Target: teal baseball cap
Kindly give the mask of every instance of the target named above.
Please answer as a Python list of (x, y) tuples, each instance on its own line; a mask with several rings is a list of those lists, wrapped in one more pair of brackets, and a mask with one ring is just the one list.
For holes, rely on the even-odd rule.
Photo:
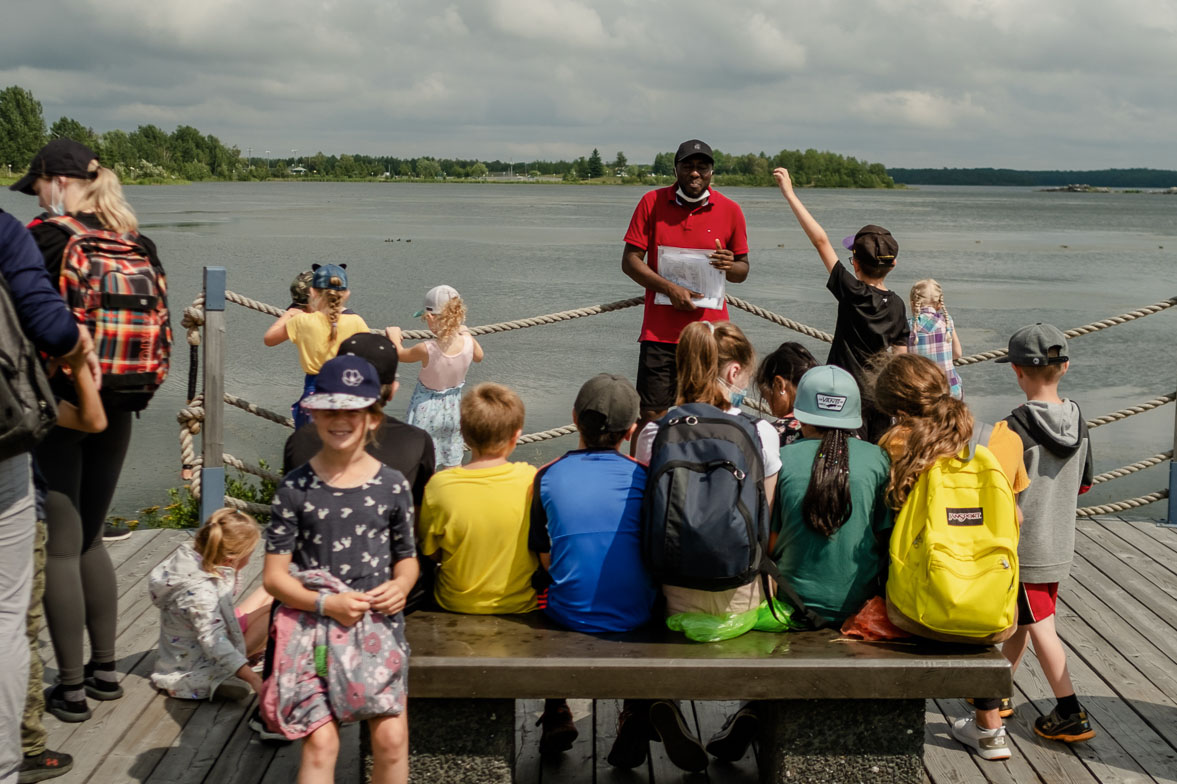
[(794, 415), (801, 423), (819, 427), (852, 430), (862, 427), (861, 398), (858, 385), (853, 376), (842, 368), (831, 365), (823, 365), (811, 369), (804, 374), (797, 386)]

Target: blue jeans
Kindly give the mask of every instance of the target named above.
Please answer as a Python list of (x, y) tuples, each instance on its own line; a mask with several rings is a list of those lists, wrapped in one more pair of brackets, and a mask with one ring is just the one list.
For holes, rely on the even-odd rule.
[(310, 395), (315, 393), (317, 374), (306, 374), (304, 378), (304, 387), (303, 392), (298, 401), (293, 404), (291, 410), (295, 425), (295, 431), (311, 421), (309, 414), (305, 412), (301, 405), (301, 401)]

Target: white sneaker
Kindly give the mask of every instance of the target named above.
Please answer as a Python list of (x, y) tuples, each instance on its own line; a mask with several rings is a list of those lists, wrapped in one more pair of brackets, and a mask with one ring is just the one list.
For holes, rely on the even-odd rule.
[(957, 720), (950, 727), (950, 732), (955, 739), (975, 750), (980, 757), (987, 760), (1000, 760), (1009, 759), (1011, 755), (1008, 739), (1007, 732), (1004, 726), (996, 729), (985, 729), (977, 726), (973, 717), (968, 717)]

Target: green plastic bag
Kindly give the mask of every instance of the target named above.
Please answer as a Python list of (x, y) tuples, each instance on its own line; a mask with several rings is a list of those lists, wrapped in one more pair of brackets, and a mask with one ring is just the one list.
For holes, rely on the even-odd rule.
[(803, 623), (794, 618), (795, 613), (792, 607), (773, 598), (776, 618), (765, 600), (758, 608), (741, 613), (730, 613), (719, 615), (691, 612), (674, 614), (667, 619), (667, 626), (672, 630), (681, 632), (692, 641), (711, 642), (732, 639), (753, 630), (769, 632), (783, 632), (804, 627)]
[(783, 632), (804, 628), (804, 623), (796, 617), (795, 608), (772, 597), (773, 609), (770, 609), (767, 601), (761, 603), (757, 611), (757, 619), (753, 628), (758, 631), (771, 632)]
[(667, 625), (671, 630), (680, 631), (691, 640), (702, 642), (712, 642), (730, 639), (740, 636), (751, 630), (756, 624), (759, 610), (755, 609), (740, 613), (729, 613), (720, 615), (692, 612), (678, 613), (667, 618)]

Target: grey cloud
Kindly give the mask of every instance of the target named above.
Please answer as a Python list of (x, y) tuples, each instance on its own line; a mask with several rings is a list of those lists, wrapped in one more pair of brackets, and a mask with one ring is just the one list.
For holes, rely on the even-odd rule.
[[(349, 0), (259, 0), (186, 4), (141, 0), (60, 0), (6, 7), (6, 28), (22, 31), (0, 49), (0, 84), (20, 83), (41, 98), (49, 122), (66, 113), (97, 129), (187, 123), (241, 147), (481, 157), (555, 157), (623, 149), (632, 160), (646, 160), (688, 136), (699, 136), (730, 153), (816, 146), (894, 165), (975, 165), (1057, 167), (1136, 165), (1177, 168), (1177, 154), (1163, 130), (1177, 123), (1170, 76), (1177, 71), (1177, 11), (1168, 0), (1042, 0), (1031, 5), (1015, 0), (833, 0), (821, 4), (747, 0), (725, 5), (695, 0), (636, 2), (629, 0)], [(85, 35), (63, 36), (57, 21), (63, 17)]]

